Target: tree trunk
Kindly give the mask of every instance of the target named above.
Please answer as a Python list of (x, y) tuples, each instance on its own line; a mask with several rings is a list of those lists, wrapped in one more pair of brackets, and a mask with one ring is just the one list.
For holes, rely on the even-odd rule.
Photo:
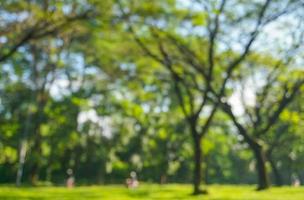
[[(41, 162), (40, 161), (42, 156), (41, 141), (41, 136), (39, 130), (39, 128), (36, 128), (35, 135), (34, 143), (32, 149), (32, 156), (34, 159), (33, 158), (31, 165), (32, 163), (30, 170), (30, 181), (32, 185), (36, 185), (39, 179), (39, 175)], [(40, 127), (40, 125), (36, 127)]]
[(254, 138), (250, 136), (244, 126), (239, 123), (233, 113), (230, 106), (225, 104), (223, 106), (223, 110), (231, 119), (238, 130), (239, 134), (243, 136), (245, 141), (249, 146), (253, 152), (257, 163), (256, 165), (258, 176), (258, 186), (257, 190), (263, 190), (269, 188), (270, 184), (267, 173), (266, 166), (266, 154), (263, 149), (263, 148)]
[(193, 137), (194, 143), (194, 162), (195, 162), (193, 178), (193, 185), (194, 189), (193, 194), (195, 195), (202, 194), (206, 193), (206, 191), (201, 189), (200, 187), (202, 178), (202, 153), (201, 142), (201, 138), (197, 133), (195, 137)]
[(41, 142), (42, 144), (42, 137), (40, 128), (42, 123), (43, 123), (44, 114), (44, 110), (46, 103), (46, 99), (42, 90), (42, 92), (37, 91), (39, 92), (36, 95), (36, 100), (38, 107), (38, 109), (35, 115), (34, 127), (33, 131), (34, 135), (34, 143), (32, 149), (32, 154), (34, 154), (34, 158), (31, 170), (30, 171), (30, 180), (33, 185), (35, 185), (39, 179), (39, 175), (42, 155)]
[(194, 172), (193, 182), (194, 186), (194, 194), (198, 194), (201, 193), (200, 187), (201, 179), (201, 153), (200, 140), (196, 138), (194, 138), (194, 159), (195, 163)]
[(21, 141), (21, 143), (19, 153), (19, 160), (17, 172), (16, 181), (16, 186), (19, 187), (21, 185), (22, 181), (24, 167), (26, 154), (27, 149), (26, 145), (26, 140), (25, 140)]
[(22, 138), (20, 144), (19, 153), (18, 166), (16, 178), (16, 186), (18, 187), (21, 185), (24, 171), (24, 167), (26, 159), (27, 153), (27, 143), (30, 126), (32, 118), (29, 108), (28, 111), (27, 118), (25, 122), (25, 126), (24, 130), (22, 134)]
[(257, 164), (256, 162), (256, 164), (258, 175), (258, 186), (257, 190), (264, 190), (268, 188), (269, 188), (270, 184), (266, 168), (266, 157), (265, 152), (264, 152), (262, 147), (258, 144), (255, 144), (253, 147), (253, 149)]

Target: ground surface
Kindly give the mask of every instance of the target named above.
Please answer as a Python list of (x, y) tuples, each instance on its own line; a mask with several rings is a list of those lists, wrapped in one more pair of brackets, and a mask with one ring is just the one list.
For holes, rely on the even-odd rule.
[(259, 192), (254, 191), (254, 187), (248, 186), (208, 186), (209, 195), (196, 197), (190, 195), (191, 191), (191, 186), (187, 185), (168, 185), (164, 186), (152, 185), (141, 185), (138, 189), (132, 190), (127, 189), (122, 186), (110, 186), (78, 187), (71, 189), (56, 187), (25, 188), (17, 188), (4, 186), (0, 186), (0, 200), (76, 200), (132, 200), (130, 199), (139, 200), (194, 200), (198, 199), (203, 200), (304, 200), (304, 187), (298, 188), (290, 188), (286, 187), (280, 188), (273, 188), (267, 191)]

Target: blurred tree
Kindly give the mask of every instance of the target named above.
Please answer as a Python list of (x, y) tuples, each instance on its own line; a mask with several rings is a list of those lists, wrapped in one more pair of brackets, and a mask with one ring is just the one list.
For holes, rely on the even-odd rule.
[[(300, 10), (301, 2), (288, 1), (280, 2), (271, 0), (250, 2), (238, 1), (219, 1), (213, 2), (191, 1), (185, 3), (180, 1), (144, 2), (134, 1), (128, 2), (119, 0), (120, 15), (134, 39), (145, 55), (155, 62), (163, 66), (169, 72), (178, 101), (190, 129), (193, 141), (195, 167), (193, 176), (194, 194), (201, 194), (200, 183), (202, 179), (201, 168), (202, 152), (201, 141), (208, 131), (215, 114), (222, 102), (233, 90), (228, 86), (233, 80), (234, 74), (247, 58), (254, 44), (260, 42), (258, 37), (268, 25), (282, 18)], [(269, 186), (264, 168), (258, 165), (259, 182), (258, 189), (264, 189)]]
[(0, 45), (1, 49), (0, 54), (0, 62), (3, 62), (15, 53), (21, 47), (30, 41), (40, 39), (44, 37), (51, 36), (63, 31), (76, 22), (83, 20), (87, 20), (94, 14), (93, 10), (90, 6), (90, 4), (84, 4), (78, 1), (68, 3), (68, 1), (59, 2), (53, 1), (46, 0), (42, 1), (29, 1), (25, 2), (15, 1), (5, 1), (1, 2), (1, 15), (0, 34), (1, 40)]

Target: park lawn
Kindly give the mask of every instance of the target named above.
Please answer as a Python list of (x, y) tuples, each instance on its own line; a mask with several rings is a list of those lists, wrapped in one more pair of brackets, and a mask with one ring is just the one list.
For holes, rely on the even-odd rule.
[(208, 186), (209, 195), (205, 196), (191, 196), (191, 185), (177, 185), (173, 184), (160, 186), (161, 185), (153, 185), (145, 184), (136, 189), (131, 190), (121, 186), (101, 186), (79, 187), (68, 189), (61, 187), (51, 187), (19, 188), (4, 186), (0, 186), (0, 200), (77, 200), (132, 200), (130, 199), (139, 200), (194, 200), (198, 199), (203, 200), (304, 200), (304, 187), (295, 188), (287, 187), (277, 188), (273, 188), (266, 191), (259, 192), (255, 191), (253, 186), (228, 186), (216, 185)]

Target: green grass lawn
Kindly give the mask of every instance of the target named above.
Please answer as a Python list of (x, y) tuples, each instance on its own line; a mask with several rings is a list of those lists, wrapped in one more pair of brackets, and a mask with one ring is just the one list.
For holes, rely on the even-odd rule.
[(137, 200), (141, 199), (142, 200), (193, 200), (197, 199), (204, 200), (304, 200), (304, 188), (293, 188), (287, 187), (277, 188), (273, 188), (269, 190), (260, 192), (256, 192), (252, 186), (223, 186), (213, 185), (208, 187), (209, 194), (204, 196), (191, 196), (191, 185), (167, 185), (163, 186), (155, 185), (149, 185), (145, 184), (136, 189), (127, 189), (122, 186), (103, 186), (77, 187), (72, 189), (68, 189), (61, 187), (48, 187), (26, 188), (17, 188), (4, 186), (0, 186), (0, 200), (77, 200), (130, 200), (132, 199)]

